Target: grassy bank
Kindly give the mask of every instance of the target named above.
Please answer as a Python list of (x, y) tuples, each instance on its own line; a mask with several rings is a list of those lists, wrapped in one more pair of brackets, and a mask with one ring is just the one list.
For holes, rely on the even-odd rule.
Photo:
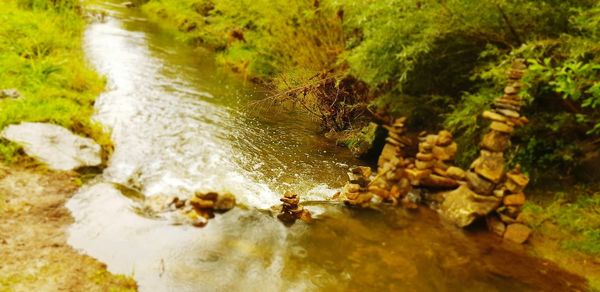
[[(82, 49), (82, 35), (85, 22), (76, 1), (15, 0), (15, 1), (0, 1), (0, 77), (0, 89), (15, 89), (22, 95), (17, 98), (0, 98), (0, 130), (8, 125), (23, 122), (48, 122), (66, 127), (79, 134), (93, 138), (102, 145), (104, 150), (110, 151), (111, 143), (107, 134), (102, 132), (101, 127), (89, 120), (93, 113), (93, 105), (95, 98), (103, 91), (105, 82), (85, 62)], [(0, 141), (0, 159), (11, 162), (21, 158), (18, 146), (7, 141)]]

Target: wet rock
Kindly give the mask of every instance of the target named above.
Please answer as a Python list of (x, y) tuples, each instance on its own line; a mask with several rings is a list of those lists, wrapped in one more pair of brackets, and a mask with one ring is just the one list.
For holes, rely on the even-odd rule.
[(17, 89), (11, 88), (13, 89), (6, 89), (0, 90), (0, 99), (10, 98), (12, 99), (16, 99), (20, 97), (21, 95)]
[(466, 172), (466, 179), (468, 187), (479, 194), (488, 196), (491, 195), (495, 187), (495, 184), (479, 176), (478, 174), (471, 171)]
[(223, 212), (228, 211), (232, 209), (236, 206), (236, 198), (230, 193), (224, 193), (219, 195), (214, 205), (215, 212), (216, 211)]
[(530, 228), (523, 224), (518, 223), (515, 223), (508, 225), (504, 234), (504, 239), (507, 240), (520, 244), (525, 243), (529, 238), (532, 232)]
[(467, 185), (462, 185), (455, 190), (450, 192), (445, 195), (445, 199), (440, 209), (443, 217), (460, 227), (465, 227), (471, 224), (477, 217), (485, 216), (497, 208), (500, 203), (500, 199), (492, 196), (483, 196), (479, 195), (470, 189)]
[(81, 167), (96, 166), (102, 164), (101, 155), (101, 147), (91, 139), (75, 135), (65, 128), (56, 125), (40, 123), (22, 123), (18, 125), (11, 125), (5, 128), (0, 135), (1, 137), (21, 145), (27, 154), (48, 165), (50, 168), (58, 170), (73, 170)]
[(476, 173), (489, 180), (497, 184), (503, 177), (504, 171), (504, 160), (502, 152), (492, 152), (485, 150), (481, 150), (481, 154), (479, 158), (473, 163), (472, 167)]
[(280, 200), (283, 204), (280, 212), (276, 217), (287, 226), (294, 224), (296, 220), (300, 219), (306, 222), (311, 220), (311, 216), (309, 211), (304, 209), (303, 207), (299, 206), (300, 199), (297, 195), (291, 192), (286, 192)]
[(494, 152), (502, 152), (507, 149), (510, 143), (510, 135), (496, 131), (491, 131), (484, 135), (481, 144), (481, 148)]

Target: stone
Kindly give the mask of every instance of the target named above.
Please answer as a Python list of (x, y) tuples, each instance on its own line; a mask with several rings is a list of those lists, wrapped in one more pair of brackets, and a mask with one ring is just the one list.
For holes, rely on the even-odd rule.
[(483, 138), (480, 146), (485, 149), (490, 151), (497, 152), (503, 152), (509, 147), (510, 143), (510, 135), (500, 132), (492, 130), (485, 134)]
[(504, 205), (509, 206), (521, 206), (525, 204), (526, 199), (524, 194), (522, 193), (517, 193), (519, 194), (514, 194), (505, 196), (503, 200)]
[(518, 88), (517, 88), (513, 86), (506, 86), (504, 90), (504, 93), (510, 95), (514, 95), (518, 93)]
[(417, 153), (416, 158), (421, 161), (432, 161), (434, 158), (433, 154), (429, 153)]
[(521, 110), (520, 109), (520, 106), (516, 106), (511, 104), (502, 102), (498, 100), (494, 102), (494, 106), (497, 108), (506, 109), (517, 111)]
[(449, 145), (444, 147), (440, 146), (437, 146), (433, 147), (432, 152), (435, 157), (436, 158), (441, 161), (446, 161), (453, 160), (456, 154), (457, 150), (457, 145), (456, 143), (452, 143)]
[(462, 185), (456, 189), (445, 194), (445, 199), (441, 206), (440, 210), (443, 217), (460, 227), (465, 227), (471, 224), (476, 218), (485, 216), (497, 208), (500, 203), (500, 199), (490, 196), (482, 196), (477, 194), (468, 187), (464, 185)]
[(351, 170), (352, 173), (355, 174), (362, 176), (367, 178), (371, 176), (372, 172), (372, 170), (370, 167), (364, 166), (359, 166), (352, 169)]
[(454, 180), (450, 178), (445, 177), (433, 174), (424, 178), (420, 181), (420, 185), (425, 187), (438, 188), (454, 188), (458, 187), (459, 183)]
[(521, 103), (520, 99), (515, 99), (508, 96), (503, 96), (503, 97), (497, 100), (497, 101), (501, 103), (508, 104), (519, 107), (523, 106), (522, 105), (522, 101)]
[(467, 184), (471, 190), (481, 195), (490, 196), (495, 188), (495, 184), (479, 176), (478, 174), (471, 171), (466, 171), (466, 178)]
[(369, 186), (368, 191), (382, 198), (386, 198), (390, 196), (389, 192), (386, 190), (382, 188), (375, 186)]
[(424, 161), (418, 160), (414, 162), (417, 169), (424, 170), (432, 168), (434, 166), (434, 162), (432, 161)]
[(406, 169), (405, 171), (409, 179), (413, 184), (430, 175), (431, 175), (431, 170), (426, 170), (410, 169)]
[(514, 69), (510, 71), (508, 77), (512, 80), (518, 80), (522, 78), (524, 74), (524, 70), (518, 70)]
[(485, 150), (481, 150), (481, 154), (479, 158), (474, 161), (472, 167), (476, 173), (492, 182), (497, 183), (503, 178), (504, 172), (504, 158), (502, 152), (493, 152)]
[(222, 212), (230, 210), (234, 208), (236, 204), (236, 199), (234, 195), (230, 193), (223, 193), (218, 196), (218, 197), (214, 205), (214, 210)]
[(425, 138), (425, 142), (431, 145), (436, 145), (438, 137), (437, 135), (427, 135)]
[(530, 228), (523, 224), (518, 223), (515, 223), (508, 225), (504, 234), (504, 239), (507, 240), (520, 244), (525, 243), (529, 238), (532, 232)]
[(513, 193), (518, 193), (524, 190), (524, 189), (528, 184), (529, 182), (529, 178), (518, 170), (515, 170), (511, 171), (506, 174), (507, 178), (505, 185), (508, 190)]
[(507, 117), (492, 111), (484, 111), (482, 115), (483, 118), (490, 120), (499, 122), (503, 122), (507, 121)]
[(432, 144), (425, 142), (421, 142), (423, 143), (419, 143), (419, 152), (424, 153), (429, 153), (433, 149), (433, 145)]
[(503, 236), (506, 229), (506, 226), (497, 216), (493, 215), (487, 215), (486, 220), (487, 226), (490, 231), (500, 236)]
[(504, 133), (511, 134), (514, 132), (514, 128), (504, 123), (502, 123), (494, 121), (494, 122), (491, 123), (490, 127), (492, 130)]
[(450, 145), (453, 141), (453, 137), (451, 133), (450, 132), (446, 130), (443, 130), (438, 133), (437, 138), (436, 145), (441, 146), (446, 146)]
[(396, 157), (397, 153), (396, 148), (394, 145), (389, 144), (385, 144), (381, 154), (380, 155), (378, 161), (378, 166), (381, 167), (385, 162), (390, 160), (395, 157)]
[(465, 171), (460, 168), (454, 166), (450, 166), (446, 171), (447, 176), (454, 179), (460, 180), (464, 179), (466, 175)]
[(189, 200), (189, 201), (192, 206), (197, 209), (212, 209), (214, 208), (214, 204), (215, 202), (211, 200), (207, 200), (199, 198), (195, 196)]
[(507, 117), (515, 118), (519, 118), (520, 116), (519, 112), (507, 109), (495, 109), (494, 111), (498, 113)]
[(10, 89), (6, 89), (0, 90), (0, 99), (10, 98), (12, 99), (16, 99), (20, 97), (21, 95), (17, 89), (12, 88)]
[(360, 188), (360, 185), (356, 184), (349, 183), (344, 186), (343, 191), (345, 193), (355, 193), (359, 192)]
[(98, 166), (102, 163), (101, 154), (101, 147), (94, 140), (76, 135), (71, 132), (67, 129), (56, 125), (41, 123), (22, 123), (18, 125), (9, 125), (0, 133), (0, 137), (16, 143), (22, 146), (26, 154), (34, 158), (56, 170), (71, 170), (83, 167), (89, 167)]

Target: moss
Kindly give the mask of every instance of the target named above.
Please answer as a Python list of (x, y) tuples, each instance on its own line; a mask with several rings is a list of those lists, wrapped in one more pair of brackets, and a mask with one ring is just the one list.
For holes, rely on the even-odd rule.
[[(79, 134), (95, 139), (108, 154), (112, 148), (108, 134), (103, 131), (102, 127), (90, 120), (94, 112), (93, 106), (95, 98), (104, 90), (105, 81), (86, 64), (81, 45), (83, 29), (86, 24), (75, 4), (66, 5), (68, 1), (49, 2), (45, 1), (34, 1), (30, 3), (23, 1), (2, 1), (0, 5), (0, 56), (0, 89), (15, 88), (22, 96), (16, 99), (8, 98), (0, 100), (0, 129), (12, 124), (23, 122), (46, 122), (64, 126)], [(0, 139), (0, 160), (11, 162), (17, 160), (21, 153), (19, 146)]]
[(380, 133), (378, 124), (373, 123), (369, 123), (368, 125), (358, 130), (350, 131), (345, 132), (343, 136), (337, 140), (337, 144), (342, 145), (349, 148), (356, 156), (361, 156), (367, 153), (371, 149), (373, 148)]

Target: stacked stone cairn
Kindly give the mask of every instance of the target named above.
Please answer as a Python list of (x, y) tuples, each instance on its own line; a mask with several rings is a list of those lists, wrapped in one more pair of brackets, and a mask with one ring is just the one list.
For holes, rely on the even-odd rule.
[(196, 192), (193, 197), (187, 200), (174, 197), (168, 205), (171, 211), (179, 211), (179, 214), (183, 214), (183, 221), (197, 227), (204, 227), (208, 222), (208, 220), (214, 218), (216, 213), (224, 213), (232, 209), (236, 206), (236, 197), (229, 193), (205, 192)]
[(307, 222), (311, 220), (311, 216), (310, 212), (299, 205), (300, 201), (299, 196), (291, 192), (286, 192), (280, 200), (283, 203), (280, 212), (276, 217), (287, 226), (289, 226), (295, 223), (295, 221), (299, 219)]
[(404, 148), (410, 146), (412, 143), (411, 139), (405, 135), (406, 131), (405, 126), (406, 121), (406, 117), (402, 117), (395, 120), (392, 126), (384, 125), (384, 127), (388, 132), (388, 136), (386, 139), (386, 143), (379, 158), (378, 163), (378, 173), (381, 173), (381, 168), (388, 162), (397, 158), (404, 157)]
[(370, 206), (371, 201), (373, 197), (373, 193), (368, 190), (369, 185), (371, 181), (370, 179), (372, 172), (370, 167), (360, 166), (354, 168), (348, 173), (349, 181), (344, 187), (341, 194), (344, 203), (348, 206), (362, 207), (366, 207)]
[(436, 135), (428, 135), (425, 133), (421, 133), (420, 138), (419, 149), (414, 164), (409, 165), (409, 167), (406, 171), (410, 180), (412, 185), (421, 187), (447, 189), (456, 188), (464, 177), (464, 172), (459, 168), (447, 165), (447, 163), (453, 160), (457, 151), (457, 145), (453, 140), (452, 134), (446, 130), (442, 130)]
[(412, 143), (411, 139), (405, 135), (406, 131), (405, 126), (406, 118), (402, 117), (395, 120), (392, 126), (384, 126), (388, 131), (388, 136), (386, 139), (386, 144), (379, 158), (377, 175), (373, 180), (368, 187), (368, 191), (376, 195), (381, 198), (383, 202), (391, 202), (394, 206), (411, 190), (411, 186), (405, 170), (408, 165), (408, 160), (404, 159), (404, 148), (410, 146)]
[[(515, 221), (525, 200), (521, 190), (526, 186), (528, 181), (518, 168), (505, 175), (505, 167), (504, 152), (510, 145), (510, 137), (516, 127), (524, 125), (529, 121), (519, 113), (523, 103), (517, 93), (521, 87), (520, 80), (524, 74), (525, 66), (522, 60), (516, 60), (513, 65), (508, 75), (508, 84), (504, 90), (504, 95), (496, 99), (492, 110), (488, 110), (481, 114), (483, 118), (491, 121), (490, 131), (482, 138), (480, 155), (472, 164), (466, 175), (466, 184), (447, 194), (442, 207), (442, 214), (459, 226), (463, 227), (471, 224), (476, 218), (486, 216), (497, 209), (501, 219), (506, 217), (505, 221), (495, 220), (493, 215), (488, 216), (488, 222), (494, 231), (511, 240), (523, 243), (529, 237), (530, 231), (526, 226)], [(505, 228), (501, 228), (505, 224), (510, 224)]]

